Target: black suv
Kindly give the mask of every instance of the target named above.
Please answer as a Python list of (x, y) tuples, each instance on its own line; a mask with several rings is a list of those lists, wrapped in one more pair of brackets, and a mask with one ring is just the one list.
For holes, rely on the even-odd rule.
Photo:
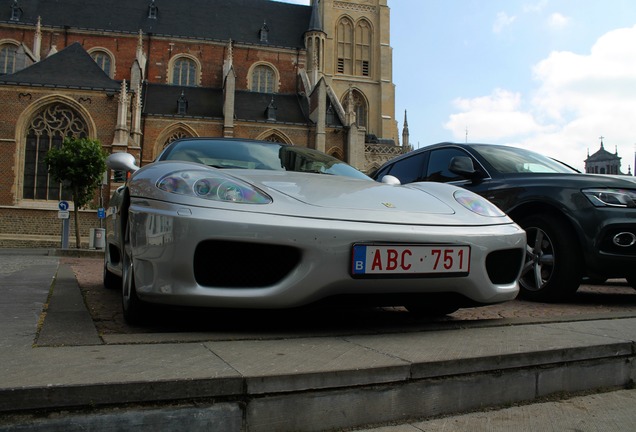
[(503, 145), (440, 143), (416, 150), (389, 161), (371, 175), (380, 182), (387, 175), (396, 177), (403, 184), (428, 181), (453, 183), (477, 193), (488, 199), (504, 211), (527, 232), (527, 251), (526, 262), (520, 280), (521, 295), (528, 299), (540, 301), (558, 301), (567, 298), (577, 290), (584, 276), (598, 281), (610, 278), (626, 278), (629, 284), (636, 289), (636, 178), (629, 176), (617, 176), (584, 174), (562, 163), (531, 151)]

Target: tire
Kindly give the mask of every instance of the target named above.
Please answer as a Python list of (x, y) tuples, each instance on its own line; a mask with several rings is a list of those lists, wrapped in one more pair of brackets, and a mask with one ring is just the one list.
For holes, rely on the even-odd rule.
[(147, 304), (140, 300), (137, 294), (136, 289), (132, 250), (130, 243), (129, 225), (126, 226), (126, 234), (124, 238), (124, 243), (122, 261), (122, 305), (123, 315), (126, 322), (131, 325), (136, 325), (143, 324), (147, 318), (148, 307)]
[(516, 221), (526, 232), (527, 236), (526, 259), (520, 278), (520, 297), (533, 301), (553, 302), (562, 301), (570, 297), (577, 291), (582, 279), (582, 261), (579, 245), (573, 230), (560, 217), (550, 214), (534, 214)]

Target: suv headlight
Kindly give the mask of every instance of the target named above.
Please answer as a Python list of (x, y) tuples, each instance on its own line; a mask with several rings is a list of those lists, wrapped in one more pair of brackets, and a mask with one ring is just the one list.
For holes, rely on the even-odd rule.
[(636, 190), (618, 189), (611, 189), (595, 188), (593, 189), (586, 189), (582, 190), (583, 194), (589, 199), (594, 206), (599, 207), (609, 207), (632, 208), (636, 207)]
[(172, 172), (162, 177), (157, 181), (156, 186), (161, 190), (166, 192), (189, 196), (217, 201), (253, 204), (268, 204), (273, 201), (267, 194), (247, 183), (225, 175), (208, 171), (191, 170)]

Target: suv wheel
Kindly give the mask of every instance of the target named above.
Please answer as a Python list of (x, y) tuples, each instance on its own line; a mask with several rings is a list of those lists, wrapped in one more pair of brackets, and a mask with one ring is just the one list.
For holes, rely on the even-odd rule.
[(578, 288), (582, 279), (580, 254), (576, 237), (570, 227), (559, 217), (549, 214), (536, 214), (518, 220), (518, 224), (527, 231), (526, 261), (520, 277), (520, 296), (529, 300), (551, 302), (564, 300), (574, 294)]

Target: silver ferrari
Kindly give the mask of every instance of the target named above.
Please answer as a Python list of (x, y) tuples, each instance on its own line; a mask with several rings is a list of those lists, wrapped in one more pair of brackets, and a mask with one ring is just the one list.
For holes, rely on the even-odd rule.
[(464, 308), (513, 300), (518, 292), (518, 280), (524, 260), (526, 239), (524, 231), (490, 202), (462, 188), (440, 183), (402, 185), (390, 177), (380, 184), (338, 159), (311, 149), (271, 142), (218, 138), (188, 138), (174, 141), (151, 163), (139, 169), (130, 153), (114, 153), (106, 159), (109, 169), (128, 172), (127, 180), (112, 196), (107, 214), (107, 239), (104, 270), (104, 285), (121, 287), (124, 316), (131, 323), (141, 320), (149, 304), (234, 308), (292, 308), (319, 302), (404, 306), (410, 311), (440, 316)]

